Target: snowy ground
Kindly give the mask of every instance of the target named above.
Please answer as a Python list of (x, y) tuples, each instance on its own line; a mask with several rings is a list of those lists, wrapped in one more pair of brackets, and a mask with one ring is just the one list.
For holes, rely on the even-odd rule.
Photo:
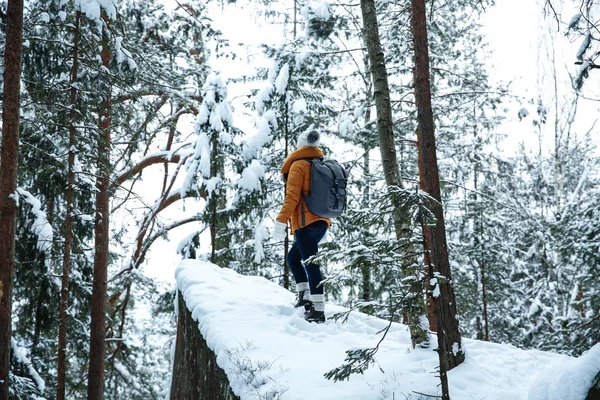
[[(436, 376), (437, 354), (430, 350), (411, 350), (409, 333), (404, 325), (394, 324), (376, 356), (377, 363), (363, 375), (352, 376), (349, 381), (335, 382), (325, 379), (322, 375), (343, 363), (346, 350), (374, 347), (381, 337), (377, 333), (387, 325), (385, 321), (356, 312), (352, 313), (346, 324), (330, 320), (321, 325), (304, 322), (302, 311), (293, 309), (294, 294), (263, 278), (242, 276), (229, 269), (221, 269), (211, 264), (192, 260), (184, 260), (176, 270), (176, 279), (185, 301), (209, 346), (216, 353), (219, 366), (226, 371), (234, 391), (242, 400), (259, 399), (304, 400), (308, 399), (331, 400), (372, 400), (429, 399), (419, 394), (440, 395), (439, 380)], [(579, 358), (538, 351), (526, 351), (510, 346), (465, 339), (462, 344), (466, 349), (466, 362), (449, 373), (450, 396), (454, 400), (583, 400), (594, 376), (600, 369), (600, 343)], [(343, 311), (343, 307), (327, 304), (327, 315)]]

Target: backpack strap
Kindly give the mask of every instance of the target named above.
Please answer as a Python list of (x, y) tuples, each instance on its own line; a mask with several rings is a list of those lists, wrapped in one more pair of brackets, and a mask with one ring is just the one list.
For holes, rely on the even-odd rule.
[[(309, 162), (311, 165), (312, 167), (312, 161), (316, 159), (323, 160), (323, 158), (321, 157), (316, 157), (314, 158), (303, 158), (293, 161), (296, 162), (302, 160)], [(302, 214), (302, 218), (303, 224), (303, 226), (305, 222), (304, 213), (304, 209), (303, 204), (301, 210)], [(307, 197), (301, 190), (301, 196), (305, 201), (306, 202)]]
[(315, 157), (313, 158), (301, 158), (294, 161), (294, 162), (302, 160), (307, 161), (312, 164), (312, 161), (316, 159), (321, 160), (325, 159), (322, 157)]
[[(303, 228), (306, 224), (305, 212), (305, 208), (304, 203), (301, 203), (301, 224)], [(312, 162), (314, 159), (318, 159), (322, 160), (324, 159), (320, 157), (316, 157), (314, 158), (303, 158), (293, 161), (296, 162), (302, 160), (309, 162), (312, 167)], [(301, 195), (301, 196), (304, 200), (306, 202), (307, 197), (302, 190), (300, 191)]]

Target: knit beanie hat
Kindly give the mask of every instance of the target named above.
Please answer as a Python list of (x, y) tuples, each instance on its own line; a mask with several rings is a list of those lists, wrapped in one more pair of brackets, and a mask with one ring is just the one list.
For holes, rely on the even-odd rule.
[(303, 133), (298, 137), (297, 144), (297, 148), (308, 146), (317, 147), (320, 145), (320, 135), (318, 131), (314, 129)]

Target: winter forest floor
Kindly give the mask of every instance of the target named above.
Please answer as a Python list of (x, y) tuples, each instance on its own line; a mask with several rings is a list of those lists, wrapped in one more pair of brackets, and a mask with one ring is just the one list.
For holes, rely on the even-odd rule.
[[(375, 347), (381, 338), (380, 331), (388, 325), (387, 321), (353, 311), (345, 323), (329, 319), (322, 326), (304, 321), (302, 311), (293, 308), (294, 294), (264, 278), (240, 275), (232, 270), (193, 260), (184, 260), (176, 270), (177, 285), (203, 336), (216, 355), (218, 364), (227, 374), (233, 390), (242, 400), (261, 399), (303, 400), (307, 399), (338, 400), (430, 399), (440, 395), (439, 380), (435, 371), (438, 363), (437, 353), (430, 349), (411, 349), (407, 326), (394, 323), (375, 356), (376, 363), (362, 375), (353, 375), (348, 381), (336, 382), (324, 378), (324, 374), (343, 364), (346, 350)], [(450, 397), (454, 400), (583, 400), (595, 375), (600, 368), (600, 344), (578, 358), (546, 352), (519, 349), (509, 345), (464, 339), (463, 346), (466, 350), (466, 362), (449, 372)], [(342, 307), (327, 303), (327, 317), (347, 310)]]

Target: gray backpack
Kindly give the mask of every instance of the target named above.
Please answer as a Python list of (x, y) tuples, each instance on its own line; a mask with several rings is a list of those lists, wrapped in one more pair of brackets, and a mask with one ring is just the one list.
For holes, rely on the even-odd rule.
[(316, 215), (325, 218), (331, 218), (340, 216), (345, 211), (347, 203), (347, 196), (346, 192), (348, 173), (335, 159), (324, 160), (320, 158), (313, 159), (302, 159), (311, 163), (310, 195), (301, 194), (311, 212)]

